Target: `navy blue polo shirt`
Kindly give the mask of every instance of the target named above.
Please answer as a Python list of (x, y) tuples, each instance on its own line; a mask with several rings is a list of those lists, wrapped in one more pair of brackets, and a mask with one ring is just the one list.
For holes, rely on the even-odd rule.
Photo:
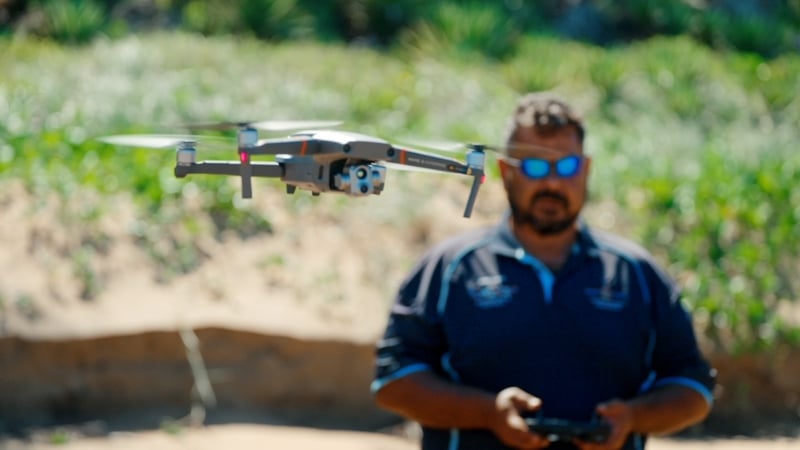
[[(522, 248), (505, 220), (497, 226), (452, 238), (431, 249), (403, 282), (394, 303), (384, 337), (378, 343), (373, 393), (397, 378), (420, 371), (432, 371), (455, 382), (495, 392), (515, 385), (540, 398), (544, 416), (572, 420), (591, 420), (598, 404), (614, 398), (628, 399), (659, 385), (678, 384), (697, 390), (711, 403), (714, 380), (710, 368), (699, 352), (689, 314), (683, 306), (675, 283), (657, 266), (648, 252), (628, 240), (582, 225), (567, 262), (556, 274)], [(423, 450), (503, 449), (507, 448), (487, 430), (444, 430), (423, 428)], [(643, 445), (639, 436), (633, 436), (624, 447), (632, 449)]]

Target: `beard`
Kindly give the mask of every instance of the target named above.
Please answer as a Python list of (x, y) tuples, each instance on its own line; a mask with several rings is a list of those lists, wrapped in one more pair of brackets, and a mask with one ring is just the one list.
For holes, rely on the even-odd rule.
[(513, 220), (516, 226), (524, 226), (529, 227), (538, 234), (544, 236), (558, 234), (568, 229), (574, 225), (578, 218), (579, 213), (569, 214), (565, 217), (560, 219), (543, 217), (539, 217), (533, 212), (535, 204), (539, 199), (546, 198), (557, 201), (562, 203), (565, 210), (569, 212), (569, 201), (559, 193), (550, 191), (540, 191), (533, 197), (528, 205), (523, 205), (521, 201), (515, 200), (509, 192), (507, 195)]

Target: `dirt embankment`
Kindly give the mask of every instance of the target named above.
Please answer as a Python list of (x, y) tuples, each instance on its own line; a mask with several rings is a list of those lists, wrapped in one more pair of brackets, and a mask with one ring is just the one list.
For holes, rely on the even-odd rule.
[[(209, 413), (238, 411), (254, 413), (253, 420), (280, 423), (312, 424), (357, 429), (377, 429), (393, 422), (393, 418), (374, 407), (369, 391), (372, 369), (373, 348), (371, 344), (342, 340), (311, 340), (219, 328), (203, 328), (192, 331), (164, 331), (71, 340), (44, 341), (15, 338), (0, 339), (0, 353), (4, 370), (0, 372), (0, 421), (11, 427), (39, 426), (118, 415), (127, 411), (152, 411), (171, 412), (175, 419), (201, 407)], [(164, 418), (153, 416), (151, 425), (157, 427)]]
[[(140, 427), (159, 427), (167, 420), (183, 418), (188, 425), (230, 420), (234, 416), (249, 422), (309, 425), (360, 430), (377, 430), (397, 422), (396, 418), (376, 408), (369, 391), (373, 361), (373, 343), (342, 339), (309, 339), (206, 326), (195, 330), (159, 331), (66, 340), (31, 340), (14, 337), (0, 339), (3, 370), (0, 374), (0, 420), (9, 431), (83, 420), (94, 420), (142, 412), (139, 417), (150, 417)], [(743, 435), (791, 434), (800, 388), (800, 352), (795, 350), (786, 354), (732, 358), (722, 354), (711, 359), (720, 372), (720, 388), (714, 413), (704, 424), (690, 431), (690, 435), (716, 434)]]
[[(107, 219), (92, 224), (93, 230), (77, 222), (64, 229), (62, 217), (71, 208), (52, 200), (32, 199), (18, 186), (7, 186), (0, 194), (0, 267), (4, 274), (0, 286), (0, 431), (78, 420), (106, 420), (145, 409), (141, 427), (160, 427), (168, 416), (203, 423), (234, 421), (317, 425), (355, 429), (375, 429), (395, 420), (374, 407), (368, 389), (372, 374), (373, 346), (385, 322), (388, 302), (399, 280), (425, 246), (447, 235), (496, 220), (505, 202), (499, 186), (485, 187), (472, 220), (460, 218), (466, 192), (462, 185), (434, 196), (411, 199), (417, 215), (411, 219), (396, 212), (409, 210), (409, 198), (398, 188), (377, 199), (353, 201), (344, 208), (332, 197), (320, 197), (314, 207), (285, 206), (283, 194), (264, 191), (257, 197), (277, 232), (247, 239), (202, 239), (198, 244), (206, 258), (196, 270), (170, 281), (160, 281), (152, 260), (129, 230), (141, 221), (123, 201), (108, 206)], [(696, 433), (721, 432), (750, 435), (775, 431), (771, 425), (797, 422), (800, 392), (800, 349), (786, 349), (766, 355), (744, 356), (710, 355), (718, 370), (721, 389), (713, 415)], [(88, 258), (80, 251), (90, 231), (102, 235), (104, 245)], [(81, 298), (87, 282), (98, 288), (91, 299)]]

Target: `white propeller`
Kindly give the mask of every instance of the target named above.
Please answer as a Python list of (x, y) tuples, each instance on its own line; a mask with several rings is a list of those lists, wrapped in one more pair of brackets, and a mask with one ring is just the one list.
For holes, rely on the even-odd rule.
[(130, 135), (115, 135), (99, 137), (99, 141), (114, 145), (156, 149), (173, 149), (183, 143), (201, 143), (205, 147), (209, 145), (221, 147), (224, 145), (235, 148), (235, 142), (230, 139), (207, 136), (188, 135), (158, 134), (149, 135), (145, 134), (139, 135), (134, 134)]

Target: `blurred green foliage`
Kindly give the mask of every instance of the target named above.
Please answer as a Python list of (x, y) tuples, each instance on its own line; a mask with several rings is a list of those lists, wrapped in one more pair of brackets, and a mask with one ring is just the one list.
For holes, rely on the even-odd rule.
[[(125, 153), (92, 139), (104, 134), (166, 131), (156, 126), (194, 121), (287, 118), (337, 118), (363, 133), (390, 136), (414, 135), (498, 143), (510, 107), (520, 92), (549, 88), (563, 93), (588, 114), (588, 149), (593, 155), (592, 193), (596, 201), (610, 200), (620, 208), (614, 223), (650, 247), (678, 278), (705, 334), (722, 348), (763, 349), (782, 341), (800, 342), (799, 328), (779, 315), (780, 305), (798, 301), (800, 194), (800, 155), (794, 150), (799, 139), (800, 56), (790, 53), (715, 52), (692, 37), (708, 30), (696, 7), (680, 2), (630, 2), (622, 16), (612, 2), (585, 2), (609, 21), (620, 23), (651, 21), (646, 28), (678, 34), (686, 27), (699, 27), (695, 34), (639, 40), (606, 48), (561, 39), (556, 32), (521, 32), (520, 25), (553, 24), (560, 1), (507, 2), (482, 9), (477, 2), (405, 2), (401, 12), (379, 1), (329, 2), (324, 14), (300, 0), (238, 2), (252, 10), (225, 8), (223, 2), (162, 1), (158, 8), (179, 12), (176, 24), (216, 39), (178, 32), (144, 34), (116, 40), (97, 39), (82, 47), (64, 47), (47, 40), (0, 38), (0, 164), (0, 183), (21, 179), (30, 195), (42, 202), (59, 199), (65, 223), (83, 238), (73, 266), (88, 299), (101, 288), (89, 262), (92, 252), (104, 251), (99, 222), (119, 196), (130, 196), (137, 206), (137, 220), (128, 232), (158, 261), (164, 279), (195, 269), (205, 257), (199, 238), (234, 232), (243, 237), (273, 230), (269, 218), (238, 198), (238, 184), (223, 177), (173, 178), (171, 154), (140, 150)], [(779, 36), (782, 25), (798, 17), (796, 1), (776, 8), (787, 13), (773, 27)], [(392, 45), (382, 50), (342, 44), (342, 38)], [(274, 19), (242, 25), (260, 10), (270, 10)], [(75, 212), (69, 198), (97, 196)], [(752, 36), (765, 35), (761, 25), (746, 28)], [(89, 42), (78, 32), (70, 42)], [(306, 196), (294, 196), (286, 202), (305, 202)], [(426, 13), (422, 22), (412, 13), (418, 9)], [(758, 47), (759, 37), (741, 38)], [(725, 46), (730, 45), (733, 34), (724, 33)], [(644, 35), (631, 24), (627, 33)], [(327, 39), (328, 43), (312, 43), (313, 37)], [(517, 12), (512, 20), (506, 14), (509, 7)], [(528, 2), (543, 7), (528, 11)]]
[(267, 40), (309, 39), (358, 43), (388, 47), (413, 39), (437, 46), (480, 47), (483, 54), (493, 57), (510, 57), (516, 40), (519, 35), (550, 35), (605, 46), (627, 43), (660, 35), (685, 35), (716, 49), (755, 53), (768, 58), (797, 51), (800, 47), (800, 2), (796, 0), (711, 0), (701, 1), (679, 0), (542, 0), (538, 1), (506, 0), (501, 2), (438, 0), (339, 0), (324, 2), (313, 0), (156, 0), (145, 2), (137, 0), (13, 0), (0, 3), (0, 34), (29, 33), (50, 37), (61, 42), (82, 43), (101, 35), (118, 36), (130, 31), (177, 29), (211, 35), (226, 34), (251, 35)]

